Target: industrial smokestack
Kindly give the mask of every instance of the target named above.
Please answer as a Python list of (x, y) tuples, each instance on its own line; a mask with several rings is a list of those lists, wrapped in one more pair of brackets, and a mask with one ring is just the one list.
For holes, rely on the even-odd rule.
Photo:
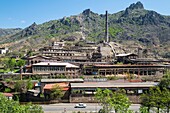
[(106, 10), (106, 19), (105, 23), (106, 21), (105, 25), (106, 29), (105, 27), (105, 39), (106, 37), (105, 41), (108, 43), (110, 41), (108, 35), (108, 12)]

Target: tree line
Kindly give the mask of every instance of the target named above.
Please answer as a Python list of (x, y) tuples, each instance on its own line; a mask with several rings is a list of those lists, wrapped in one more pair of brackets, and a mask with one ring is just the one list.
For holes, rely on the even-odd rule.
[(24, 66), (26, 62), (24, 62), (26, 61), (21, 59), (17, 60), (13, 58), (3, 58), (2, 60), (1, 58), (1, 63), (4, 68), (4, 71), (9, 71), (13, 72), (15, 68), (15, 67), (19, 67), (21, 70), (22, 66)]
[(7, 98), (1, 93), (0, 94), (0, 113), (43, 113), (43, 111), (42, 107), (38, 105), (34, 105), (30, 103), (23, 105), (20, 104), (19, 101), (17, 101), (11, 100)]
[[(146, 92), (145, 92), (140, 96), (141, 104), (139, 111), (141, 113), (149, 113), (154, 111), (156, 113), (168, 113), (170, 112), (169, 108), (170, 110), (170, 72), (167, 72), (163, 77), (157, 86), (151, 88)], [(114, 113), (134, 113), (134, 111), (128, 109), (130, 108), (131, 103), (126, 94), (124, 90), (120, 89), (119, 89), (115, 91), (114, 92), (108, 89), (100, 89), (98, 88), (96, 92), (95, 97), (98, 101), (103, 107), (99, 112), (100, 113), (108, 113), (113, 110), (116, 112)]]

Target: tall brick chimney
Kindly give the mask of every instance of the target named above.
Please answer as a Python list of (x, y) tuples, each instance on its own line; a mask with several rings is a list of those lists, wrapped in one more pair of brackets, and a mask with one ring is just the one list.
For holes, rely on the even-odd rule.
[(106, 14), (105, 27), (105, 42), (109, 43), (110, 42), (108, 34), (108, 12), (106, 10)]

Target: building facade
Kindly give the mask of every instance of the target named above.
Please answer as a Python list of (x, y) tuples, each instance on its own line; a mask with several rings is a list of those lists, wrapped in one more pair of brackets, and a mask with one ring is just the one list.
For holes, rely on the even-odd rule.
[(109, 75), (116, 75), (114, 76), (118, 75), (129, 74), (134, 74), (140, 76), (158, 75), (162, 76), (164, 74), (165, 70), (165, 66), (161, 65), (134, 65), (128, 64), (130, 65), (121, 64), (123, 65), (96, 65), (86, 66), (84, 70), (84, 73), (88, 75), (89, 74), (97, 73), (95, 74), (98, 75), (104, 76)]
[(104, 82), (93, 82), (75, 83), (71, 83), (71, 87), (70, 102), (97, 102), (97, 99), (96, 101), (95, 96), (97, 88), (103, 89), (103, 90), (107, 88), (108, 89), (112, 91), (115, 91), (119, 89), (124, 89), (128, 97), (132, 103), (140, 103), (140, 95), (144, 93), (145, 91), (149, 90), (150, 87), (153, 87), (157, 85), (157, 83), (153, 82), (146, 82), (132, 83), (124, 81), (116, 83), (115, 81), (108, 81)]
[(35, 74), (42, 74), (47, 73), (53, 75), (62, 75), (70, 77), (78, 77), (80, 75), (79, 71), (79, 67), (75, 65), (69, 63), (57, 62), (41, 62), (39, 63), (33, 64), (32, 67), (32, 73)]

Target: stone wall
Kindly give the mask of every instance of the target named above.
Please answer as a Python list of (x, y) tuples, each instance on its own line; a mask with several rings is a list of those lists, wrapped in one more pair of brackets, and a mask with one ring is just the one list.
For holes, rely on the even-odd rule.
[[(75, 103), (73, 102), (78, 103), (82, 102), (87, 103), (93, 103), (97, 102), (94, 97), (95, 96), (70, 96), (70, 102), (73, 103), (71, 102)], [(134, 104), (139, 104), (140, 102), (140, 96), (134, 95), (128, 95), (129, 100)]]
[(80, 96), (82, 97), (78, 96), (73, 96), (75, 97), (70, 96), (70, 102), (73, 103), (71, 102), (75, 103), (74, 102), (80, 103), (78, 102), (90, 103), (97, 102), (94, 97), (90, 96)]
[(128, 95), (129, 100), (134, 104), (138, 104), (142, 101), (140, 101), (140, 96), (134, 95)]

